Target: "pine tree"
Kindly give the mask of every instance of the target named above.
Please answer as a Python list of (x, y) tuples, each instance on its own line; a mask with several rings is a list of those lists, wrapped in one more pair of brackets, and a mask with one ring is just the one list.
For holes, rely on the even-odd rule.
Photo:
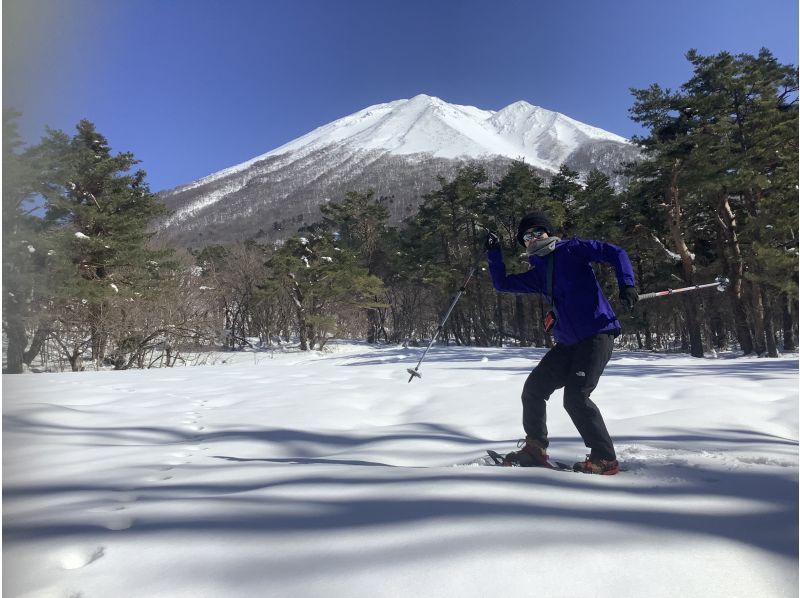
[(152, 235), (146, 229), (153, 219), (166, 213), (166, 209), (150, 191), (143, 170), (131, 170), (138, 162), (130, 152), (113, 155), (106, 138), (98, 133), (91, 122), (83, 120), (76, 126), (76, 134), (71, 138), (59, 131), (50, 130), (36, 150), (35, 160), (60, 164), (60, 168), (53, 172), (42, 172), (42, 194), (45, 200), (46, 214), (44, 220), (49, 228), (54, 250), (62, 258), (57, 269), (50, 273), (60, 282), (57, 298), (75, 316), (71, 325), (85, 325), (93, 357), (98, 364), (104, 358), (106, 337), (104, 326), (110, 302), (122, 300), (137, 301), (157, 292), (158, 280), (167, 265), (169, 251), (148, 249), (148, 242)]
[[(518, 223), (526, 213), (534, 210), (545, 211), (557, 226), (563, 222), (565, 210), (562, 203), (548, 195), (543, 180), (529, 165), (522, 161), (514, 161), (506, 173), (498, 182), (488, 195), (486, 209), (494, 230), (498, 232), (502, 240), (502, 247), (509, 263), (517, 262), (520, 250), (516, 236)], [(544, 344), (545, 339), (538, 326), (530, 324), (529, 313), (545, 313), (545, 305), (540, 298), (518, 294), (512, 298), (495, 293), (495, 310), (500, 337), (496, 340), (501, 343), (504, 336), (511, 335), (523, 346), (527, 346), (533, 342), (538, 345)], [(513, 309), (509, 309), (509, 303), (513, 305)]]
[[(698, 250), (706, 243), (731, 277), (730, 297), (739, 343), (745, 352), (776, 354), (768, 303), (774, 293), (763, 288), (774, 277), (765, 275), (770, 267), (785, 280), (792, 269), (785, 253), (796, 250), (797, 160), (797, 73), (795, 67), (780, 65), (766, 49), (757, 56), (723, 53), (703, 57), (693, 50), (686, 54), (694, 69), (694, 76), (675, 93), (655, 85), (646, 90), (633, 90), (637, 101), (632, 109), (633, 118), (649, 127), (651, 135), (641, 140), (651, 160), (640, 167), (639, 178), (653, 178), (661, 182), (673, 242), (683, 261), (683, 277), (689, 281), (694, 269), (694, 256), (685, 240), (694, 240)], [(697, 355), (696, 334), (692, 334), (692, 353)], [(693, 303), (686, 301), (687, 313), (692, 320)], [(796, 293), (795, 288), (778, 287), (773, 290)]]
[[(487, 200), (490, 190), (485, 169), (477, 166), (468, 166), (460, 168), (453, 180), (439, 179), (440, 188), (425, 195), (416, 218), (406, 232), (407, 252), (417, 257), (408, 263), (418, 271), (407, 275), (412, 278), (416, 277), (422, 286), (431, 292), (432, 303), (441, 309), (476, 261), (482, 257), (482, 247), (487, 224)], [(487, 326), (490, 320), (486, 312), (490, 310), (486, 282), (477, 276), (471, 284), (471, 292), (460, 301), (448, 320), (443, 340), (452, 335), (458, 344), (469, 344), (474, 337), (479, 344), (487, 345), (494, 334)], [(440, 320), (435, 313), (428, 323), (420, 323), (420, 335)]]
[[(375, 200), (373, 190), (363, 193), (352, 191), (347, 193), (343, 202), (326, 204), (321, 207), (323, 218), (321, 225), (328, 231), (334, 234), (341, 248), (348, 249), (358, 256), (360, 264), (364, 267), (369, 275), (385, 275), (386, 253), (385, 240), (389, 211), (380, 201)], [(382, 297), (376, 296), (372, 298), (376, 306), (366, 308), (368, 324), (367, 342), (374, 343), (383, 327), (382, 322), (385, 317), (380, 310), (385, 308)]]
[(619, 242), (621, 234), (621, 208), (619, 199), (610, 184), (610, 178), (605, 174), (594, 169), (588, 175), (584, 187), (575, 193), (573, 205), (569, 212), (569, 219), (573, 224), (573, 232), (577, 237)]
[[(2, 224), (3, 228), (2, 245), (3, 269), (3, 327), (8, 341), (6, 373), (19, 373), (23, 371), (23, 363), (30, 364), (48, 333), (47, 297), (49, 282), (47, 271), (48, 262), (52, 261), (52, 250), (48, 244), (43, 221), (33, 213), (37, 210), (37, 185), (35, 168), (29, 157), (30, 150), (21, 151), (22, 144), (17, 129), (18, 112), (8, 109), (3, 111), (3, 153)], [(29, 335), (33, 333), (29, 348)]]
[(524, 161), (514, 161), (506, 173), (495, 186), (493, 192), (488, 195), (486, 209), (494, 229), (500, 233), (505, 245), (512, 247), (516, 245), (517, 224), (525, 214), (533, 210), (545, 211), (558, 226), (563, 221), (564, 209), (561, 202), (550, 197), (546, 192), (543, 179)]
[(575, 232), (577, 215), (576, 198), (582, 187), (579, 181), (579, 173), (571, 169), (565, 165), (562, 165), (557, 173), (551, 177), (547, 189), (547, 193), (549, 198), (558, 205), (560, 205), (564, 215), (562, 226), (566, 236), (574, 236)]
[(337, 331), (337, 315), (348, 309), (361, 309), (378, 306), (373, 298), (382, 295), (383, 286), (379, 278), (371, 275), (358, 262), (358, 257), (348, 250), (336, 246), (332, 235), (324, 232), (303, 237), (292, 237), (266, 262), (270, 272), (270, 279), (263, 287), (266, 293), (284, 293), (289, 297), (294, 307), (301, 350), (322, 349), (330, 336)]

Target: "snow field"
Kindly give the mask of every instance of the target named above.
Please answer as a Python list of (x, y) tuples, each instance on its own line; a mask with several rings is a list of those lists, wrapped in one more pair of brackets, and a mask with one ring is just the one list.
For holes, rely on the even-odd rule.
[[(519, 391), (543, 349), (432, 348), (420, 370), (424, 376), (409, 383), (405, 368), (415, 366), (423, 350), (343, 344), (326, 354), (234, 354), (225, 364), (161, 370), (4, 376), (4, 596), (53, 597), (370, 596), (480, 597), (541, 594), (550, 597), (797, 596), (798, 369), (796, 356), (775, 360), (707, 359), (617, 352), (592, 397), (602, 410), (626, 472), (612, 478), (529, 469), (481, 467), (486, 448), (508, 452), (522, 434)], [(555, 393), (548, 410), (552, 458), (570, 462), (581, 459), (586, 451)]]

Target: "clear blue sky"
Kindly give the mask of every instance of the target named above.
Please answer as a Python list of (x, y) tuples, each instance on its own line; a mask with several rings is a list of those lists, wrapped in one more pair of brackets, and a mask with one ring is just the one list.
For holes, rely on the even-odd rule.
[(627, 137), (640, 131), (627, 114), (632, 102), (629, 88), (657, 83), (675, 89), (692, 73), (684, 55), (692, 47), (703, 53), (756, 53), (761, 46), (770, 49), (782, 63), (798, 64), (798, 8), (795, 0), (319, 0), (3, 0), (3, 105), (22, 111), (21, 130), (26, 141), (35, 142), (43, 135), (45, 125), (71, 133), (81, 117), (93, 121), (115, 151), (132, 151), (141, 161), (154, 192), (185, 183), (259, 155), (326, 123), (371, 105), (426, 93), (450, 102), (496, 110), (521, 99)]

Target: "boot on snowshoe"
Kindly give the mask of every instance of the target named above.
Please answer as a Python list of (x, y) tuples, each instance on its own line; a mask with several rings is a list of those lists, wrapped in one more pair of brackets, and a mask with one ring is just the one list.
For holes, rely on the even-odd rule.
[(612, 460), (603, 459), (587, 455), (586, 459), (582, 462), (574, 463), (573, 470), (577, 472), (604, 475), (616, 475), (620, 470), (619, 463), (616, 459)]
[(520, 441), (516, 444), (520, 450), (508, 453), (504, 459), (503, 465), (527, 467), (538, 467), (553, 468), (553, 464), (549, 463), (546, 448), (539, 442), (529, 437)]

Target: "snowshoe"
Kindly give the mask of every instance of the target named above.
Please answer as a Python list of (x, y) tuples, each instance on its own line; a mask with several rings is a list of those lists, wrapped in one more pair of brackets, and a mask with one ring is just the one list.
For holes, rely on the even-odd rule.
[(574, 471), (583, 473), (605, 475), (616, 475), (620, 470), (619, 462), (615, 459), (611, 460), (597, 458), (587, 455), (586, 459), (582, 462), (578, 462), (574, 464), (573, 469)]

